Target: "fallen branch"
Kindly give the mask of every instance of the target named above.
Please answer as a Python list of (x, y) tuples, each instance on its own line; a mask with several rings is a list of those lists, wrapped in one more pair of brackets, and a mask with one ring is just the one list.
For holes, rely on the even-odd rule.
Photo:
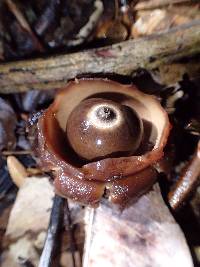
[(122, 75), (130, 75), (140, 67), (148, 69), (152, 69), (161, 66), (166, 63), (176, 62), (182, 58), (194, 55), (200, 53), (200, 20), (199, 20), (183, 26), (175, 28), (167, 32), (133, 40), (130, 40), (110, 46), (102, 48), (88, 50), (86, 51), (49, 57), (45, 59), (38, 59), (0, 64), (0, 93), (6, 93), (27, 91), (33, 89), (40, 89), (38, 90), (57, 88), (61, 87), (65, 84), (67, 80), (72, 79), (78, 75), (88, 73), (92, 74), (97, 73), (114, 73)]

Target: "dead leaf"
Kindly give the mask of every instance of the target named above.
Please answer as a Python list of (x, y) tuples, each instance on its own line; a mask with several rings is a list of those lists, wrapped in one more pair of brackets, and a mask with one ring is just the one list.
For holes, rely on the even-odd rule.
[(168, 209), (162, 198), (158, 185), (156, 185), (152, 191), (142, 197), (135, 203), (123, 211), (123, 212), (112, 206), (110, 207), (108, 203), (102, 203), (98, 209), (87, 208), (85, 220), (86, 226), (86, 237), (83, 267), (100, 267), (104, 266), (109, 267), (143, 267), (147, 266), (160, 267), (175, 267), (179, 266), (186, 267), (192, 267), (193, 265), (191, 256), (184, 236), (179, 226), (175, 221)]
[(49, 221), (52, 204), (52, 200), (54, 195), (53, 187), (50, 183), (48, 177), (44, 177), (40, 178), (31, 177), (31, 178), (25, 180), (18, 193), (15, 203), (11, 212), (7, 228), (6, 234), (9, 239), (14, 239), (18, 238), (28, 232), (35, 233), (39, 233), (39, 232), (47, 229)]

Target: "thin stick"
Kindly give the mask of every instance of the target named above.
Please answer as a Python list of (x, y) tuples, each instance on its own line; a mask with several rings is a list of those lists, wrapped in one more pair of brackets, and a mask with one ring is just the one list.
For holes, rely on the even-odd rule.
[(34, 152), (31, 150), (23, 150), (21, 151), (3, 151), (0, 153), (4, 156), (17, 155), (24, 155), (31, 154)]
[(55, 243), (58, 236), (59, 229), (62, 221), (63, 207), (64, 199), (56, 195), (54, 198), (53, 205), (51, 213), (50, 221), (47, 233), (47, 235), (43, 251), (41, 256), (39, 266), (37, 267), (50, 267), (52, 263), (53, 256), (55, 248)]

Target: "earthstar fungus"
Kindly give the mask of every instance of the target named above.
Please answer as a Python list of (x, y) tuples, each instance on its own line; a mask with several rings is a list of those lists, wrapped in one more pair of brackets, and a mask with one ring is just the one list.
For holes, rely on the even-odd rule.
[(156, 179), (157, 173), (153, 165), (162, 158), (165, 145), (171, 128), (167, 114), (158, 101), (155, 96), (145, 94), (137, 89), (134, 85), (125, 85), (106, 79), (90, 79), (82, 79), (69, 82), (64, 88), (59, 91), (54, 101), (38, 120), (36, 127), (36, 135), (35, 149), (40, 161), (43, 170), (53, 172), (55, 189), (57, 193), (64, 197), (70, 198), (84, 204), (97, 205), (103, 196), (107, 198), (112, 202), (123, 206), (127, 204), (130, 200), (134, 200), (151, 188)]

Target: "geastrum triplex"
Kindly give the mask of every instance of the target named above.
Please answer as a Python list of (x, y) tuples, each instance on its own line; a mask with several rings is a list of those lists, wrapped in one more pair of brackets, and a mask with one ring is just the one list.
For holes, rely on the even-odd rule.
[(123, 207), (132, 200), (134, 200), (151, 188), (157, 177), (157, 172), (153, 165), (163, 157), (163, 150), (167, 142), (171, 126), (167, 114), (155, 96), (145, 94), (137, 89), (134, 85), (125, 85), (106, 79), (80, 79), (68, 83), (65, 88), (61, 89), (57, 95), (54, 101), (38, 120), (35, 134), (36, 138), (35, 149), (40, 159), (41, 166), (44, 170), (53, 172), (55, 189), (57, 193), (64, 197), (69, 198), (84, 204), (89, 204), (96, 207), (103, 196), (113, 203), (118, 204)]

